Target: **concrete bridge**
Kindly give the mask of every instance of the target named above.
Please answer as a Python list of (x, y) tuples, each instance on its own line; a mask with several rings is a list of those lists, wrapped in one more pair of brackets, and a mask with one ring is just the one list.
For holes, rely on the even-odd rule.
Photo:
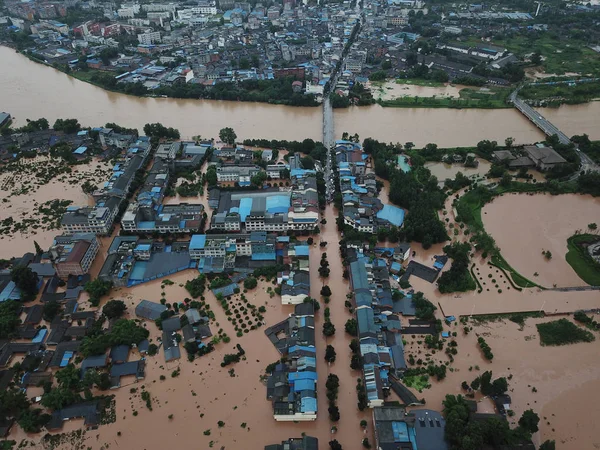
[[(571, 143), (570, 138), (533, 108), (522, 100), (518, 98), (518, 94), (519, 88), (511, 94), (510, 99), (514, 106), (545, 134), (549, 136), (557, 135), (559, 142), (565, 145)], [(583, 171), (600, 171), (600, 166), (594, 162), (591, 158), (576, 146), (574, 146), (580, 157), (581, 164), (580, 169), (576, 175), (577, 176)]]
[(554, 125), (546, 119), (538, 112), (526, 103), (519, 99), (517, 95), (519, 91), (515, 91), (511, 96), (511, 99), (515, 107), (543, 132), (548, 136), (557, 135), (561, 144), (568, 144), (571, 142), (568, 136), (567, 136)]

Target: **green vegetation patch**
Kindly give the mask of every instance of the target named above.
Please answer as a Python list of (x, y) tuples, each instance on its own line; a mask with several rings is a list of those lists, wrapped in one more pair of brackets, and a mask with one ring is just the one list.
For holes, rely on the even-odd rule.
[(495, 314), (490, 314), (474, 315), (469, 318), (478, 323), (493, 322), (506, 320), (507, 319), (522, 326), (523, 326), (527, 318), (540, 318), (544, 317), (544, 313), (537, 311), (532, 311), (528, 312), (503, 313)]
[(504, 46), (510, 51), (519, 55), (538, 53), (543, 57), (542, 65), (546, 73), (561, 75), (567, 72), (596, 75), (600, 74), (600, 55), (588, 47), (588, 42), (571, 39), (565, 39), (561, 34), (550, 32), (524, 35), (517, 35), (503, 39), (495, 39), (492, 44)]
[(574, 104), (585, 103), (600, 97), (600, 81), (594, 81), (575, 84), (576, 85), (563, 84), (547, 85), (543, 84), (527, 86), (520, 90), (519, 94), (522, 98), (534, 100), (546, 100), (550, 106), (557, 106), (564, 103), (569, 104)]
[(432, 80), (419, 79), (411, 78), (406, 79), (397, 79), (395, 80), (397, 84), (408, 85), (412, 85), (432, 87), (440, 87), (444, 86), (444, 83), (438, 81)]
[(415, 375), (413, 376), (407, 376), (402, 379), (403, 382), (407, 387), (416, 389), (418, 392), (422, 392), (423, 390), (431, 387), (431, 384), (429, 382), (429, 375)]
[(589, 254), (587, 250), (587, 246), (592, 243), (596, 242), (600, 240), (600, 236), (591, 234), (578, 234), (570, 237), (567, 241), (568, 245), (568, 251), (566, 255), (566, 259), (573, 269), (582, 280), (591, 285), (600, 286), (600, 264), (593, 259)]
[(580, 342), (591, 342), (595, 340), (594, 336), (591, 332), (579, 327), (572, 322), (564, 318), (558, 320), (541, 324), (537, 324), (537, 328), (540, 335), (540, 341), (542, 345), (549, 346), (557, 346), (577, 343)]
[[(506, 102), (511, 90), (507, 88), (494, 88), (476, 89), (466, 88), (459, 91), (460, 98), (442, 97), (401, 97), (391, 100), (380, 100), (379, 103), (385, 107), (416, 107), (439, 108), (455, 108), (459, 109), (466, 108), (477, 108), (486, 109), (509, 108), (513, 107)], [(428, 80), (422, 80), (423, 82), (427, 81), (432, 82)]]

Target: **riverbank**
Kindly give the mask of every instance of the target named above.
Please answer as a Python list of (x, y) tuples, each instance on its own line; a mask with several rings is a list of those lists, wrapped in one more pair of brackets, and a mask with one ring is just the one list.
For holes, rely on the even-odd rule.
[(218, 83), (208, 88), (202, 84), (196, 83), (187, 83), (170, 86), (163, 85), (151, 90), (141, 83), (118, 83), (115, 77), (118, 73), (91, 69), (86, 67), (72, 71), (68, 65), (58, 64), (49, 64), (37, 57), (35, 53), (25, 51), (20, 53), (34, 62), (48, 66), (79, 80), (109, 91), (140, 97), (153, 97), (204, 100), (220, 100), (242, 102), (255, 102), (296, 107), (316, 107), (321, 105), (314, 95), (295, 92), (293, 86), (294, 79), (290, 77), (267, 80), (243, 80), (236, 82), (226, 82)]
[[(82, 126), (95, 126), (109, 122), (120, 123), (123, 127), (142, 129), (144, 124), (159, 122), (166, 126), (177, 128), (184, 139), (193, 136), (215, 137), (224, 126), (233, 127), (239, 139), (262, 138), (284, 140), (302, 140), (306, 138), (322, 141), (322, 112), (320, 108), (306, 107), (289, 107), (262, 103), (138, 97), (111, 92), (80, 81), (48, 66), (35, 64), (24, 56), (6, 47), (0, 48), (0, 96), (3, 110), (8, 112), (14, 117), (14, 126), (26, 125), (26, 118), (35, 119), (45, 117), (51, 124), (58, 118), (77, 117)], [(374, 137), (387, 142), (413, 142), (418, 149), (433, 141), (440, 147), (470, 147), (485, 139), (503, 142), (508, 135), (514, 138), (514, 146), (541, 141), (545, 136), (520, 113), (514, 109), (385, 108), (372, 104), (371, 106), (336, 109), (333, 115), (338, 136), (344, 131), (360, 134), (361, 139)], [(587, 133), (592, 140), (600, 139), (600, 129), (597, 125), (597, 118), (600, 113), (600, 101), (578, 106), (563, 106), (557, 109), (547, 109), (542, 114), (568, 135)]]

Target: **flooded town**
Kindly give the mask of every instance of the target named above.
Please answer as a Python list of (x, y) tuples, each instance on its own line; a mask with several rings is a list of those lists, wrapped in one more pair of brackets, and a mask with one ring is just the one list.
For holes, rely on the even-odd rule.
[(494, 2), (482, 5), (414, 0), (319, 2), (233, 2), (3, 1), (0, 12), (0, 449), (160, 449), (172, 447), (259, 450), (576, 450), (600, 448), (600, 350), (600, 124), (600, 5), (596, 2)]

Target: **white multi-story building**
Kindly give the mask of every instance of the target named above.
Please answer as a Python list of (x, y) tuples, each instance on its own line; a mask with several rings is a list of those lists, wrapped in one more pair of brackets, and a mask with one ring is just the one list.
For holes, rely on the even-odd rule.
[(115, 205), (78, 208), (69, 208), (63, 216), (61, 224), (66, 233), (84, 233), (109, 234), (118, 211), (119, 200)]
[(150, 45), (156, 43), (160, 43), (161, 41), (161, 35), (159, 31), (156, 31), (152, 32), (148, 32), (141, 34), (137, 35), (139, 43), (143, 45)]

